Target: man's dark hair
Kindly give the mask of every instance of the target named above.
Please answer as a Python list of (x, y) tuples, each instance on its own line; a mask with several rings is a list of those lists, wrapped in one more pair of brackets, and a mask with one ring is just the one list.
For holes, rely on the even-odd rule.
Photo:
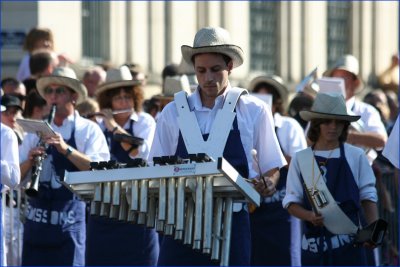
[[(226, 65), (228, 65), (231, 60), (232, 62), (232, 59), (227, 55), (220, 53), (211, 53), (214, 54), (218, 54), (222, 56), (224, 61), (225, 61)], [(195, 56), (202, 54), (204, 53), (198, 53), (200, 54), (196, 54), (192, 56), (191, 60), (194, 66), (194, 62)]]
[(48, 52), (42, 52), (34, 53), (34, 54), (30, 56), (29, 63), (30, 70), (32, 75), (35, 75), (43, 73), (49, 66), (52, 62), (53, 60), (52, 55)]
[[(311, 142), (312, 141), (314, 143), (317, 141), (320, 135), (320, 125), (330, 120), (331, 119), (312, 119), (310, 123), (310, 127), (307, 136)], [(350, 124), (348, 121), (343, 121), (344, 125), (344, 127), (342, 132), (338, 139), (339, 142), (345, 142), (347, 138), (348, 133), (348, 129)]]

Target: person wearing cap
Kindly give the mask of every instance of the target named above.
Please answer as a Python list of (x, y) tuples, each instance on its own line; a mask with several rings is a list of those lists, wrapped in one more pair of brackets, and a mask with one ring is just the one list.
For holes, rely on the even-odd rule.
[(39, 93), (46, 101), (49, 106), (55, 105), (56, 110), (50, 124), (56, 134), (43, 136), (44, 146), (39, 146), (39, 137), (35, 134), (28, 133), (25, 138), (20, 150), (21, 174), (31, 176), (30, 171), (34, 165), (36, 156), (48, 154), (42, 162), (42, 169), (39, 179), (38, 196), (29, 198), (28, 202), (23, 244), (22, 265), (66, 265), (81, 266), (85, 265), (85, 251), (86, 229), (85, 217), (86, 207), (85, 202), (78, 200), (77, 196), (60, 183), (65, 171), (89, 170), (91, 161), (102, 161), (109, 160), (109, 153), (106, 140), (100, 128), (96, 123), (81, 117), (74, 106), (84, 100), (87, 96), (86, 88), (76, 77), (75, 71), (66, 67), (55, 68), (52, 75), (40, 78), (37, 82), (37, 88)]
[[(286, 190), (286, 194), (282, 203), (289, 213), (299, 218), (304, 222), (302, 242), (302, 265), (352, 265), (361, 266), (366, 264), (366, 255), (363, 247), (354, 247), (353, 242), (354, 235), (336, 234), (327, 229), (328, 225), (344, 226), (344, 220), (334, 221), (338, 217), (332, 216), (329, 221), (320, 214), (313, 211), (317, 205), (309, 202), (308, 197), (320, 195), (320, 190), (324, 191), (320, 185), (326, 185), (325, 197), (328, 190), (335, 200), (324, 204), (337, 205), (351, 225), (359, 225), (361, 211), (363, 211), (368, 224), (375, 221), (378, 217), (376, 204), (377, 200), (377, 194), (375, 186), (375, 176), (362, 149), (346, 143), (347, 130), (351, 122), (357, 121), (361, 116), (348, 114), (344, 98), (341, 94), (318, 93), (310, 111), (303, 111), (299, 114), (303, 119), (310, 122), (310, 127), (307, 136), (313, 142), (312, 146), (295, 154), (292, 159), (289, 167)], [(304, 194), (305, 190), (310, 193)], [(368, 243), (363, 246), (370, 246)], [(315, 167), (319, 171), (314, 171)], [(309, 171), (310, 175), (305, 174)], [(307, 184), (307, 188), (303, 188)]]
[[(101, 111), (104, 115), (101, 127), (108, 143), (112, 159), (122, 163), (129, 163), (132, 159), (139, 158), (147, 160), (156, 127), (154, 118), (142, 111), (143, 95), (142, 87), (138, 81), (133, 80), (128, 67), (124, 66), (117, 69), (108, 69), (106, 77), (106, 82), (98, 88), (96, 94)], [(86, 265), (103, 266), (128, 265), (153, 266), (157, 264), (159, 248), (157, 232), (153, 229), (148, 228), (144, 225), (134, 224), (130, 222), (121, 222), (114, 219), (97, 216), (90, 216), (88, 221), (87, 260)], [(119, 142), (114, 138), (118, 133), (143, 139), (142, 145)]]
[[(347, 142), (357, 146), (369, 149), (374, 149), (381, 150), (384, 146), (387, 139), (387, 133), (377, 110), (369, 104), (362, 102), (356, 99), (356, 95), (364, 89), (364, 86), (361, 78), (359, 75), (359, 63), (357, 58), (352, 55), (344, 55), (337, 60), (332, 69), (325, 72), (322, 76), (343, 78), (345, 83), (346, 103), (347, 109), (353, 114), (361, 116), (361, 119), (358, 123), (360, 129), (356, 130), (352, 127), (350, 127), (347, 139)], [(370, 158), (371, 164), (376, 155)]]
[(1, 105), (5, 107), (5, 109), (2, 113), (1, 119), (2, 123), (13, 129), (15, 129), (17, 125), (16, 119), (20, 116), (23, 109), (21, 105), (21, 102), (19, 98), (13, 95), (7, 94), (5, 94), (1, 99)]
[[(243, 52), (241, 48), (231, 43), (229, 32), (222, 28), (216, 27), (207, 27), (199, 30), (194, 39), (193, 47), (185, 45), (181, 47), (183, 57), (186, 62), (193, 65), (200, 86), (189, 96), (183, 91), (175, 94), (175, 99), (165, 107), (159, 117), (150, 157), (174, 155), (187, 158), (189, 153), (205, 153), (215, 159), (223, 157), (240, 173), (242, 177), (254, 179), (256, 190), (264, 196), (272, 195), (279, 178), (279, 169), (286, 164), (275, 135), (271, 111), (263, 101), (247, 94), (247, 90), (230, 86), (229, 76), (234, 68), (239, 67), (243, 62)], [(229, 265), (250, 265), (250, 226), (247, 206), (236, 202), (233, 207), (232, 230)], [(203, 254), (185, 246), (181, 243), (168, 236), (164, 236), (160, 248), (159, 265), (216, 265), (211, 260), (209, 255)], [(216, 143), (208, 142), (220, 134), (224, 136), (226, 142)], [(181, 118), (188, 116), (186, 123), (180, 122)], [(260, 171), (256, 166), (255, 158), (257, 158), (260, 166)], [(235, 114), (226, 119), (227, 112)], [(258, 155), (252, 156), (254, 149), (258, 151)], [(212, 131), (216, 126), (219, 131)], [(192, 145), (197, 143), (203, 146)], [(220, 117), (215, 114), (222, 113)]]
[[(285, 194), (288, 165), (280, 169), (280, 178), (276, 188), (277, 191), (271, 196), (264, 198), (260, 207), (250, 214), (251, 226), (252, 248), (252, 265), (259, 266), (271, 265), (296, 266), (300, 266), (300, 221), (296, 217), (290, 216), (286, 210), (282, 206), (282, 201)], [(306, 148), (307, 144), (302, 127), (295, 119), (284, 116), (284, 108), (287, 103), (288, 97), (288, 90), (281, 77), (274, 75), (262, 75), (255, 78), (250, 82), (249, 89), (252, 92), (258, 94), (268, 94), (272, 96), (272, 111), (274, 118), (275, 129), (278, 140), (283, 153), (288, 163), (295, 152)], [(264, 253), (268, 251), (271, 253)]]

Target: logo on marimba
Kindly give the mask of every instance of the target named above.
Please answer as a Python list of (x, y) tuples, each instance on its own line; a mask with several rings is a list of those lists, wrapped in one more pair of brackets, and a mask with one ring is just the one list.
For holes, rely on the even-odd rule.
[(178, 165), (174, 166), (173, 172), (174, 170), (174, 175), (178, 174), (181, 175), (194, 174), (196, 169), (195, 166), (195, 164), (181, 164), (183, 165)]

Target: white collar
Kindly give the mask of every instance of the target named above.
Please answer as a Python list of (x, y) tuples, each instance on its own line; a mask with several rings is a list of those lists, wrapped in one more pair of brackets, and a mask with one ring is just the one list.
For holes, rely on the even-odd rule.
[[(190, 110), (204, 111), (209, 110), (211, 110), (208, 108), (203, 106), (201, 101), (200, 92), (201, 88), (198, 86), (194, 93), (188, 98), (188, 102)], [(224, 93), (215, 98), (215, 106), (211, 109), (222, 108), (223, 104), (227, 94), (231, 87), (230, 83), (228, 82), (227, 88), (225, 89)]]
[(276, 112), (275, 111), (274, 117), (274, 121), (275, 127), (280, 128), (281, 128), (283, 123), (283, 119), (280, 113)]

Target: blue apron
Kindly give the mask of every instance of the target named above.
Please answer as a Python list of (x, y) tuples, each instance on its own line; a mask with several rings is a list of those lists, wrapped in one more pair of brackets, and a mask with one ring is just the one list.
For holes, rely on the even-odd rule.
[[(123, 265), (148, 266), (153, 266), (157, 263), (159, 248), (157, 232), (153, 229), (146, 228), (145, 226), (124, 222), (118, 221), (114, 219), (96, 216), (90, 216), (88, 222), (88, 227), (86, 265), (109, 266)], [(115, 142), (112, 138), (112, 133), (106, 130), (105, 133), (111, 152), (111, 157), (119, 162), (125, 163), (130, 160), (128, 153), (122, 148), (119, 142)], [(128, 132), (133, 134), (133, 120), (131, 120)]]
[[(234, 212), (232, 219), (231, 244), (229, 264), (233, 266), (239, 266), (250, 265), (250, 248), (251, 244), (249, 214), (244, 208), (239, 212)], [(164, 236), (161, 245), (158, 266), (173, 265), (194, 265), (201, 266), (219, 265), (218, 263), (212, 262), (209, 255), (203, 254), (183, 245), (182, 243), (169, 236)], [(246, 157), (240, 137), (240, 133), (237, 122), (236, 116), (233, 125), (233, 129), (230, 131), (226, 145), (224, 149), (223, 156), (243, 177), (248, 177), (249, 172)], [(179, 133), (178, 145), (176, 155), (186, 159), (188, 155), (181, 133)], [(208, 134), (203, 135), (204, 140), (207, 140)]]
[(276, 187), (276, 191), (273, 196), (264, 198), (262, 204), (254, 212), (250, 214), (251, 232), (252, 243), (251, 246), (252, 250), (251, 255), (251, 265), (256, 266), (261, 266), (270, 265), (291, 266), (291, 260), (290, 245), (291, 227), (290, 216), (286, 209), (283, 208), (282, 201), (285, 195), (286, 187), (286, 182), (288, 170), (286, 166), (280, 169), (280, 177)]
[[(303, 230), (302, 247), (302, 265), (334, 265), (361, 266), (366, 265), (366, 257), (364, 248), (354, 247), (352, 243), (353, 238), (348, 235), (336, 235), (331, 233), (324, 227), (316, 227), (305, 221)], [(315, 156), (316, 160), (322, 171), (327, 173), (326, 176), (327, 180), (326, 184), (334, 199), (338, 202), (340, 207), (348, 217), (352, 220), (355, 225), (359, 225), (359, 216), (360, 204), (359, 189), (355, 182), (352, 172), (345, 157), (344, 144), (340, 143), (340, 158), (330, 158), (326, 165), (326, 169), (321, 165), (326, 162), (326, 158)], [(311, 210), (311, 207), (307, 199), (303, 187), (304, 201), (304, 208)]]
[[(85, 241), (86, 237), (85, 218), (85, 203), (77, 199), (75, 195), (69, 190), (63, 186), (57, 189), (53, 189), (50, 182), (40, 182), (39, 187), (39, 193), (37, 198), (30, 198), (26, 222), (24, 226), (24, 234), (22, 260), (22, 265), (26, 266), (39, 265), (68, 265), (81, 266), (85, 265), (84, 257), (85, 253)], [(58, 176), (63, 177), (65, 170), (72, 171), (78, 171), (74, 164), (57, 151), (55, 147), (50, 146), (47, 153), (52, 155), (53, 159), (52, 163)], [(75, 120), (70, 139), (66, 143), (76, 149), (75, 134)]]

